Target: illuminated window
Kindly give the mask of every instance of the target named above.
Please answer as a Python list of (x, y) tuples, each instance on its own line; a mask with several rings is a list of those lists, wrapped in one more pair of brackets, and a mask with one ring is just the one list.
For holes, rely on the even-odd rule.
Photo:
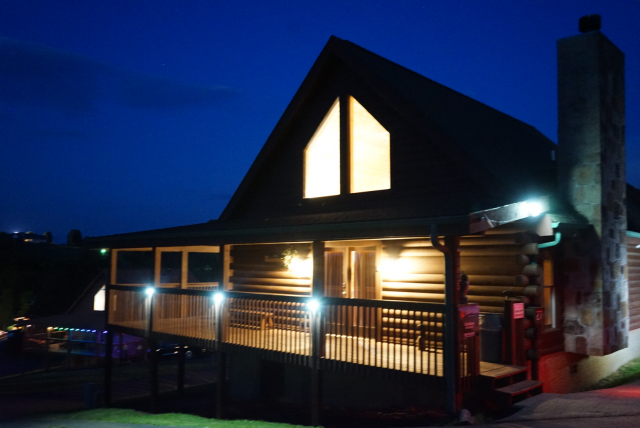
[(390, 134), (363, 106), (350, 96), (351, 112), (351, 182), (350, 191), (354, 193), (390, 189)]
[[(352, 97), (348, 97), (350, 149), (349, 193), (357, 193), (390, 189), (390, 134), (361, 104)], [(340, 133), (340, 101), (337, 99), (312, 137), (304, 152), (304, 198), (310, 198), (338, 195), (341, 193)]]
[(553, 277), (554, 277), (552, 260), (547, 258), (543, 260), (543, 275), (544, 301), (545, 321), (545, 325), (554, 328), (556, 327), (555, 310), (555, 291)]
[(304, 198), (311, 198), (336, 195), (340, 194), (340, 109), (339, 100), (336, 100), (328, 113), (316, 131), (305, 150), (304, 165)]
[(105, 286), (102, 286), (100, 290), (95, 294), (94, 299), (94, 311), (104, 311), (105, 309), (105, 302), (106, 290)]

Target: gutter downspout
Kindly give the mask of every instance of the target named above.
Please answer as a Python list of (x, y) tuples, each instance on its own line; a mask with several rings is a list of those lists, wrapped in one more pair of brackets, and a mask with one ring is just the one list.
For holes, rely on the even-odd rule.
[(457, 390), (458, 380), (458, 362), (456, 353), (457, 319), (455, 312), (457, 303), (457, 293), (456, 287), (459, 274), (459, 253), (458, 249), (459, 237), (445, 237), (445, 247), (440, 243), (438, 238), (437, 225), (431, 224), (431, 242), (434, 248), (435, 248), (444, 254), (445, 264), (445, 317), (444, 356), (444, 370), (446, 390), (445, 395), (447, 411), (452, 416), (457, 414), (461, 407), (459, 395)]

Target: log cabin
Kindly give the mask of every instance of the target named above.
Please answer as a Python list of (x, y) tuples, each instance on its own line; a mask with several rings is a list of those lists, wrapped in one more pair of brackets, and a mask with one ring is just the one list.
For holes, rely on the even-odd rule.
[[(317, 423), (322, 405), (387, 407), (397, 405), (441, 406), (454, 414), (480, 395), (508, 404), (541, 391), (568, 392), (585, 388), (640, 353), (640, 192), (625, 182), (624, 54), (600, 32), (598, 15), (580, 19), (580, 34), (558, 40), (558, 144), (551, 141), (533, 127), (338, 37), (330, 38), (220, 217), (207, 223), (86, 239), (86, 245), (109, 248), (112, 260), (106, 307), (109, 334), (123, 333), (215, 349), (218, 354), (217, 412), (222, 415), (224, 398), (253, 400), (265, 392), (282, 400), (310, 402), (313, 423)], [(105, 399), (110, 402), (110, 361), (105, 371)], [(157, 402), (157, 389), (151, 388), (152, 401)]]

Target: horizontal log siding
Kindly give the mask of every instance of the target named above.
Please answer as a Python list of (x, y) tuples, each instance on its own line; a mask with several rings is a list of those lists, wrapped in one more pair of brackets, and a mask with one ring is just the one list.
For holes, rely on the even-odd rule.
[(300, 278), (286, 268), (281, 261), (274, 260), (289, 247), (297, 251), (300, 258), (306, 258), (310, 253), (310, 244), (272, 244), (270, 245), (234, 245), (231, 250), (231, 265), (230, 263), (232, 289), (236, 291), (254, 293), (265, 293), (286, 295), (309, 296), (311, 292), (311, 278)]
[[(524, 228), (512, 227), (509, 234), (500, 230), (490, 231), (484, 236), (461, 237), (460, 254), (461, 271), (468, 275), (470, 281), (469, 302), (479, 303), (481, 312), (501, 313), (503, 310), (504, 292), (514, 295), (524, 295), (524, 289), (530, 283), (526, 273), (533, 268), (529, 255), (537, 253), (534, 235), (528, 235)], [(391, 265), (399, 271), (381, 271), (382, 300), (401, 300), (444, 303), (444, 258), (442, 253), (432, 247), (430, 240), (426, 240), (388, 241), (382, 251), (387, 260), (391, 251), (399, 254), (398, 261)], [(640, 264), (637, 277), (640, 282)]]
[(634, 330), (640, 328), (640, 249), (635, 247), (640, 244), (640, 238), (627, 237), (628, 274), (629, 304), (629, 330)]

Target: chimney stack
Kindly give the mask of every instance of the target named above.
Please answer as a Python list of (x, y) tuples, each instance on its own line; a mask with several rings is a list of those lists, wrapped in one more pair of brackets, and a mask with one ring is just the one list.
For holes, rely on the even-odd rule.
[[(627, 346), (628, 295), (626, 275), (626, 210), (624, 54), (600, 32), (600, 15), (590, 15), (580, 19), (579, 27), (582, 34), (558, 40), (558, 164), (560, 191), (564, 198), (594, 226), (595, 235), (590, 257), (599, 267), (591, 266), (592, 272), (569, 286), (567, 295), (590, 296), (576, 299), (574, 307), (565, 312), (586, 330), (583, 338), (587, 343), (580, 348), (590, 355), (603, 355)], [(596, 316), (601, 312), (602, 325), (585, 324), (581, 319), (586, 311)], [(601, 329), (601, 337), (587, 330), (596, 328)], [(567, 338), (567, 350), (572, 349)], [(590, 274), (592, 281), (587, 281)]]

